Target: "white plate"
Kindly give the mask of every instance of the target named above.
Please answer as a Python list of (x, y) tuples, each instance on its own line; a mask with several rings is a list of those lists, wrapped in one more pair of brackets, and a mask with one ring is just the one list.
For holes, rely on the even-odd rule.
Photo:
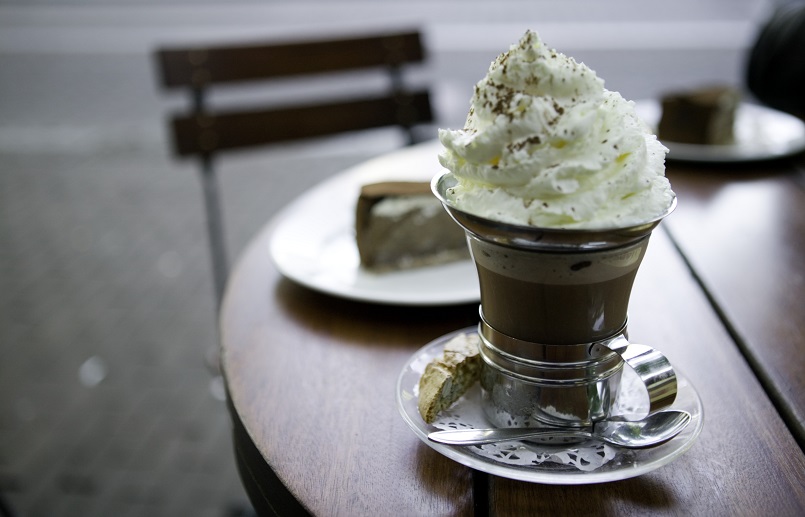
[[(691, 415), (691, 421), (679, 435), (662, 445), (645, 449), (625, 449), (591, 441), (569, 446), (544, 445), (523, 441), (514, 441), (478, 446), (451, 446), (432, 442), (426, 437), (429, 433), (440, 429), (481, 428), (491, 427), (480, 406), (480, 387), (476, 384), (448, 410), (441, 413), (433, 425), (426, 424), (418, 412), (418, 383), (425, 366), (443, 351), (444, 344), (457, 334), (477, 332), (475, 327), (460, 330), (438, 338), (415, 353), (405, 365), (398, 379), (397, 392), (397, 404), (403, 418), (422, 441), (443, 455), (471, 468), (507, 478), (544, 484), (573, 485), (615, 481), (639, 476), (659, 468), (675, 460), (691, 447), (703, 428), (704, 418), (702, 403), (696, 390), (677, 369), (678, 393), (672, 408), (688, 411)], [(632, 414), (641, 410), (641, 405), (647, 404), (639, 378), (628, 368), (624, 368), (620, 390), (613, 414)]]
[[(737, 109), (734, 129), (736, 142), (730, 145), (700, 145), (679, 143), (663, 140), (662, 142), (669, 150), (668, 158), (681, 161), (721, 163), (757, 161), (781, 158), (795, 154), (805, 150), (805, 123), (792, 115), (754, 104), (741, 103)], [(656, 132), (661, 115), (661, 105), (658, 101), (649, 100), (636, 102), (636, 113)]]
[(441, 265), (386, 273), (373, 273), (361, 268), (354, 232), (355, 207), (361, 186), (366, 183), (390, 180), (428, 181), (442, 169), (437, 158), (439, 147), (438, 141), (432, 141), (387, 154), (349, 169), (318, 185), (283, 209), (272, 221), (273, 228), (269, 244), (271, 257), (279, 271), (288, 278), (317, 291), (354, 300), (399, 305), (432, 306), (479, 302), (480, 294), (474, 265), (468, 260)]

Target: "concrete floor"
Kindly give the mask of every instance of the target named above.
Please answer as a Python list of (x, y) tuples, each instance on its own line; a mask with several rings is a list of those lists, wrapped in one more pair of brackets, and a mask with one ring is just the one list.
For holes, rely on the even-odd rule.
[[(158, 43), (262, 35), (279, 37), (294, 32), (367, 30), (404, 24), (423, 28), (431, 53), (427, 68), (417, 76), (433, 86), (440, 125), (455, 126), (462, 122), (473, 83), (483, 74), (490, 60), (530, 26), (540, 30), (548, 43), (587, 62), (628, 98), (651, 98), (666, 88), (716, 81), (740, 84), (743, 55), (768, 2), (680, 0), (654, 14), (636, 0), (609, 1), (605, 10), (592, 0), (515, 2), (342, 2), (341, 18), (333, 18), (332, 2), (242, 2), (223, 9), (214, 1), (137, 2), (0, 0), (0, 495), (19, 516), (245, 515), (249, 508), (234, 467), (227, 416), (220, 386), (205, 364), (205, 354), (216, 345), (215, 315), (199, 184), (193, 164), (173, 160), (165, 145), (164, 112), (184, 104), (184, 99), (169, 99), (157, 89), (149, 53)], [(221, 175), (230, 251), (234, 258), (254, 234), (283, 204), (323, 178), (401, 143), (396, 133), (383, 133), (240, 154), (223, 161)], [(684, 64), (672, 69), (664, 57), (687, 46), (697, 47)], [(649, 43), (639, 30), (660, 34)]]

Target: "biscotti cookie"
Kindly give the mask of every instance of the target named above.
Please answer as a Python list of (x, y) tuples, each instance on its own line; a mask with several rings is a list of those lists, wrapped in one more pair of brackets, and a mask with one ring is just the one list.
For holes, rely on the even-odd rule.
[(479, 353), (479, 338), (476, 333), (458, 335), (445, 344), (443, 354), (432, 361), (426, 366), (419, 383), (419, 395), (418, 406), (420, 414), (427, 423), (432, 423), (441, 412), (448, 408), (466, 392), (480, 378), (481, 361)]

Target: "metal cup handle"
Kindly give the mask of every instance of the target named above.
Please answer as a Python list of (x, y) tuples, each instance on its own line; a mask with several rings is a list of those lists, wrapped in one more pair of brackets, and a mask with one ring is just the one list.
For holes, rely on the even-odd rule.
[(621, 335), (605, 343), (608, 348), (619, 354), (629, 368), (634, 370), (644, 384), (648, 393), (649, 405), (649, 414), (668, 407), (675, 401), (677, 391), (677, 379), (674, 369), (666, 357), (658, 351), (646, 345), (629, 343), (625, 336)]

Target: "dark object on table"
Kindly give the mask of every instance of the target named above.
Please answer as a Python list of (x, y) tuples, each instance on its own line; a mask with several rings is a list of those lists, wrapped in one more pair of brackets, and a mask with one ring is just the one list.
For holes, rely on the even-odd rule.
[(799, 2), (784, 5), (777, 9), (761, 30), (748, 58), (746, 78), (749, 90), (762, 102), (771, 107), (805, 118), (805, 3)]
[[(200, 158), (217, 301), (221, 301), (228, 272), (223, 228), (212, 158), (221, 152), (367, 129), (396, 126), (405, 130), (410, 142), (414, 142), (413, 126), (433, 121), (429, 95), (426, 89), (412, 91), (402, 83), (403, 66), (424, 62), (424, 49), (417, 31), (355, 37), (233, 45), (227, 45), (157, 50), (156, 55), (162, 86), (168, 89), (185, 89), (192, 94), (192, 105), (188, 112), (172, 116), (170, 126), (174, 153), (181, 157), (194, 156)], [(282, 106), (215, 109), (207, 101), (207, 95), (213, 86), (226, 86), (297, 77), (309, 77), (313, 80), (354, 70), (375, 70), (389, 77), (390, 88), (382, 94), (360, 92), (349, 98), (339, 97)]]

